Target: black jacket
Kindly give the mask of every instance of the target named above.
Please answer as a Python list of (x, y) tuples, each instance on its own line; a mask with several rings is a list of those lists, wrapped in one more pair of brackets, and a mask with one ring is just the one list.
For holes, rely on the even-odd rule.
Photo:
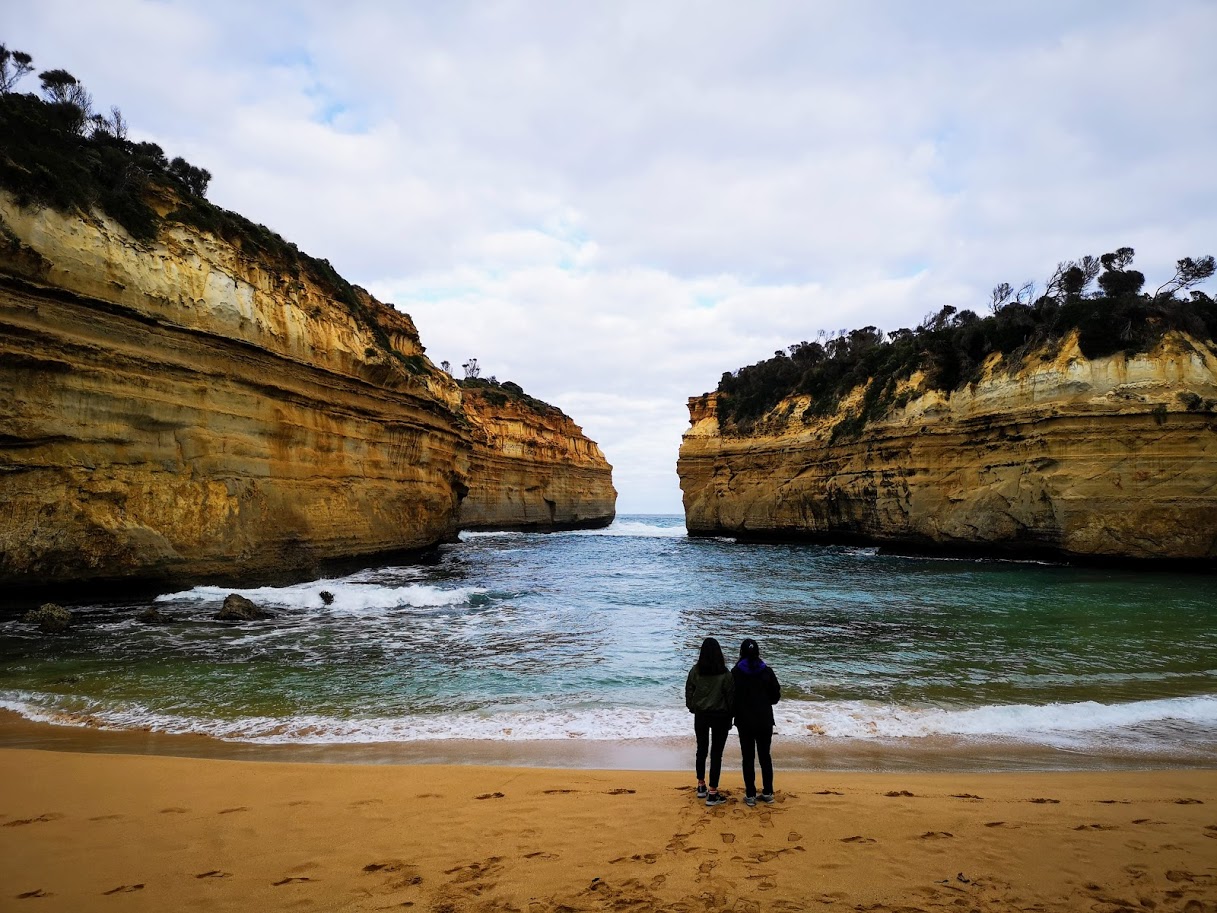
[(780, 700), (781, 692), (780, 685), (773, 671), (762, 660), (754, 663), (742, 659), (732, 670), (735, 686), (734, 702), (735, 724), (737, 728), (770, 731), (775, 727), (772, 706)]

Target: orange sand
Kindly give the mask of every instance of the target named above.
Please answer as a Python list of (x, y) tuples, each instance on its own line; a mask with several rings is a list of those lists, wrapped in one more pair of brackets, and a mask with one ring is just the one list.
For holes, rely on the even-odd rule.
[(690, 776), (679, 773), (456, 766), (294, 764), (2, 749), (0, 761), (0, 910), (61, 911), (287, 910), (570, 911), (794, 911), (845, 908), (876, 910), (1124, 910), (1217, 911), (1217, 771), (950, 774), (778, 772), (778, 801), (772, 806), (745, 807), (736, 770), (723, 777), (734, 801), (711, 810), (693, 797)]

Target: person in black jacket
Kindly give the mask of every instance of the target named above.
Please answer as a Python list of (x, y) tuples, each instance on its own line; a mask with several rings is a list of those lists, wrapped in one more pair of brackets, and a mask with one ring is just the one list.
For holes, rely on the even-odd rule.
[[(746, 805), (755, 806), (757, 799), (765, 803), (774, 802), (772, 761), (770, 751), (774, 724), (773, 705), (779, 701), (781, 694), (780, 685), (774, 672), (760, 658), (759, 644), (750, 637), (741, 643), (739, 660), (731, 672), (735, 685), (734, 701), (735, 705), (734, 720), (740, 741)], [(762, 776), (762, 792), (758, 798), (756, 791), (754, 761), (754, 753), (759, 759)]]
[[(728, 670), (720, 644), (716, 639), (709, 637), (703, 641), (697, 663), (691, 668), (686, 681), (685, 691), (686, 707), (693, 714), (697, 747), (696, 757), (697, 797), (705, 799), (707, 807), (724, 803), (728, 800), (718, 792), (723, 749), (732, 725), (734, 678)], [(706, 754), (710, 756), (710, 775), (708, 790), (705, 777)]]

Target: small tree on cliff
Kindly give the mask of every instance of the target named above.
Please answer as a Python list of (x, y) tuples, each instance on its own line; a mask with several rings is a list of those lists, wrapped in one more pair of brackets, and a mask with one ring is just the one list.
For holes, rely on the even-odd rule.
[(1176, 262), (1176, 272), (1172, 278), (1158, 288), (1154, 295), (1155, 299), (1172, 297), (1175, 292), (1184, 290), (1211, 278), (1217, 270), (1217, 262), (1212, 255), (1197, 258), (1185, 257)]
[(41, 81), (43, 93), (47, 100), (73, 113), (71, 125), (75, 133), (83, 133), (86, 125), (91, 122), (93, 117), (92, 96), (78, 80), (67, 71), (62, 69), (43, 71), (39, 76)]
[(10, 51), (4, 44), (0, 44), (0, 94), (6, 94), (11, 92), (16, 83), (33, 70), (31, 55), (22, 51), (16, 50)]
[(477, 379), (480, 375), (480, 367), (477, 358), (472, 358), (467, 362), (462, 364), (465, 374), (465, 379)]

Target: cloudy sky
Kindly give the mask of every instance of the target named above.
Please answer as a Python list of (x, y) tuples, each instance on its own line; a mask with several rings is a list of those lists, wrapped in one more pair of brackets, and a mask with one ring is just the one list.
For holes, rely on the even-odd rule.
[(564, 409), (599, 443), (614, 466), (619, 512), (681, 512), (675, 463), (689, 396), (714, 388), (720, 375), (827, 329), (913, 326), (946, 304), (983, 311), (993, 284), (1044, 279), (1059, 260), (1131, 245), (1152, 286), (1166, 280), (1179, 256), (1217, 253), (1217, 7), (1215, 0), (952, 2), (640, 0), (541, 2), (275, 2), (271, 0), (42, 0), (5, 5), (0, 41), (33, 54), (37, 69), (66, 68), (88, 86), (100, 110), (119, 105), (137, 137), (212, 171), (209, 199), (267, 225), (414, 317), (432, 360), (468, 361)]

